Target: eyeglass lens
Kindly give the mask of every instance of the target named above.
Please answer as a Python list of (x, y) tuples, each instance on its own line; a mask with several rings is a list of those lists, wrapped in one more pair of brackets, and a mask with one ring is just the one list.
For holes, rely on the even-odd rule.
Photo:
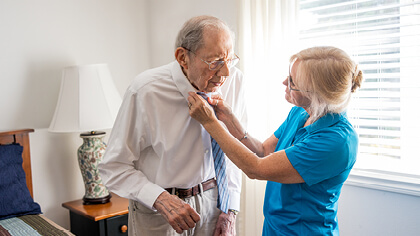
[(292, 90), (297, 91), (301, 91), (298, 89), (292, 88), (292, 83), (294, 88), (294, 86), (291, 74), (291, 64), (293, 63), (289, 64), (289, 69), (288, 84), (288, 88), (290, 92)]
[(290, 92), (291, 89), (291, 75), (290, 75), (287, 77), (288, 81), (288, 88)]
[(234, 67), (239, 61), (239, 58), (235, 58), (230, 60), (224, 61), (214, 61), (210, 63), (209, 64), (209, 69), (212, 70), (217, 70), (223, 67), (226, 62), (228, 64), (226, 65), (230, 68)]

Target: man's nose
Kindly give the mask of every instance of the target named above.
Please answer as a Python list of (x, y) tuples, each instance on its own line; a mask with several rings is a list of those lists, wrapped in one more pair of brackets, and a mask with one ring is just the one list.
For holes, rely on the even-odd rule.
[(221, 68), (217, 71), (216, 76), (229, 76), (230, 72), (230, 70), (228, 66), (228, 63), (225, 62)]

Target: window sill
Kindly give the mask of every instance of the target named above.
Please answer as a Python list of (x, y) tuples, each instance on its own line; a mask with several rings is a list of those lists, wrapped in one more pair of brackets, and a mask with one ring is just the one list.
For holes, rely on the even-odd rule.
[(345, 184), (360, 187), (379, 190), (392, 192), (416, 196), (420, 196), (420, 176), (411, 175), (407, 175), (399, 173), (388, 172), (375, 170), (371, 170), (353, 169)]

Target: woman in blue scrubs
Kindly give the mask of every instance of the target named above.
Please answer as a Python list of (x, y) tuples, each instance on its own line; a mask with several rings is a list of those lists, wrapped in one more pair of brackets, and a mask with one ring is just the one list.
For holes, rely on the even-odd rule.
[[(332, 47), (316, 47), (303, 50), (290, 58), (289, 76), (282, 82), (286, 87), (286, 100), (294, 105), (287, 118), (273, 134), (262, 143), (248, 134), (234, 115), (228, 105), (218, 96), (214, 96), (206, 101), (198, 95), (191, 92), (189, 97), (190, 115), (201, 123), (204, 127), (217, 142), (230, 160), (236, 164), (250, 179), (267, 180), (264, 207), (264, 219), (263, 235), (339, 235), (337, 216), (338, 201), (342, 186), (349, 174), (356, 160), (358, 144), (358, 137), (345, 112), (352, 94), (362, 84), (362, 73), (348, 55), (340, 49)], [(220, 123), (218, 119), (225, 124), (229, 132)]]

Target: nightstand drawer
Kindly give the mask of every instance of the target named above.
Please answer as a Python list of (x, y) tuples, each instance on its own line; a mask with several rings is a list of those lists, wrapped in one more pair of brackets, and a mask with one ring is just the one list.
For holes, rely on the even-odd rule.
[(71, 232), (78, 236), (109, 236), (128, 235), (128, 200), (112, 193), (112, 197), (109, 203), (101, 204), (84, 205), (82, 199), (81, 199), (64, 203), (61, 205), (69, 210), (70, 216), (70, 224)]
[(124, 215), (122, 215), (113, 217), (106, 219), (105, 218), (106, 224), (106, 228), (107, 234), (105, 235), (111, 236), (128, 235), (128, 214)]

